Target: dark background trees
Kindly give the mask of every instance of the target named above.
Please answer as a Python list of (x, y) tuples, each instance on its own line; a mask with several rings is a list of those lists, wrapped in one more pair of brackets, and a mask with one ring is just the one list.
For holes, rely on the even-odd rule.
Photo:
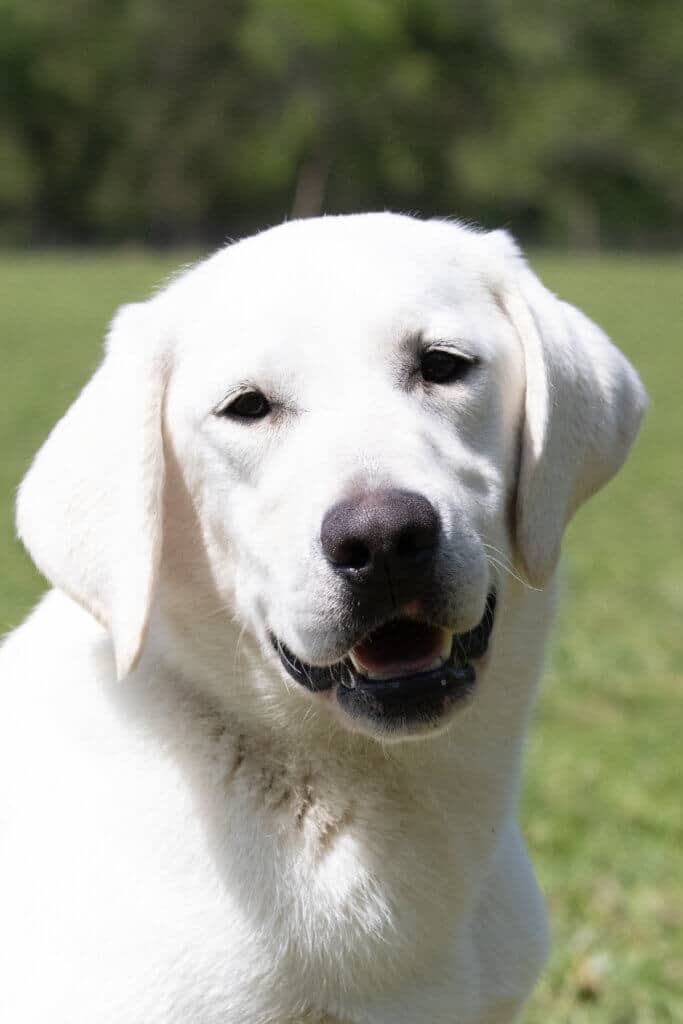
[(570, 3), (523, 0), (197, 0), (0, 0), (0, 241), (46, 244), (137, 240), (160, 244), (217, 241), (290, 216), (386, 207), (508, 225), (526, 241), (581, 246), (674, 247), (683, 236), (683, 18), (678, 0), (575, 0)]

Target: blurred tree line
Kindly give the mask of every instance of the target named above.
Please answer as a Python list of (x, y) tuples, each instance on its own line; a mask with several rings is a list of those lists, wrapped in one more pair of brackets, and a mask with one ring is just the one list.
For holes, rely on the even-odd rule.
[(194, 241), (212, 242), (291, 216), (381, 208), (460, 216), (490, 225), (507, 224), (527, 241), (581, 245), (674, 246), (683, 238), (683, 8), (678, 0), (192, 0), (0, 0), (0, 242), (46, 243), (139, 240), (160, 244)]

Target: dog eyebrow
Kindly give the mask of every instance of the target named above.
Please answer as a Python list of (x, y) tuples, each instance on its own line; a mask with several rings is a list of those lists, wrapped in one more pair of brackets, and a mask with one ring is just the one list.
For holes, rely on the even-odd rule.
[(431, 334), (427, 329), (405, 331), (400, 340), (401, 349), (406, 352), (414, 358), (426, 349), (445, 349), (472, 363), (480, 361), (480, 355), (473, 352), (471, 343), (463, 338), (457, 337), (450, 337), (441, 333)]
[(448, 338), (438, 335), (431, 337), (423, 335), (421, 339), (421, 345), (424, 350), (441, 349), (446, 350), (472, 363), (477, 363), (481, 357), (471, 351), (470, 346), (460, 338), (456, 339)]
[(241, 393), (251, 390), (257, 390), (262, 391), (263, 389), (248, 381), (243, 380), (232, 385), (215, 404), (212, 408), (212, 413), (216, 414), (222, 411), (225, 406), (228, 402), (236, 397)]

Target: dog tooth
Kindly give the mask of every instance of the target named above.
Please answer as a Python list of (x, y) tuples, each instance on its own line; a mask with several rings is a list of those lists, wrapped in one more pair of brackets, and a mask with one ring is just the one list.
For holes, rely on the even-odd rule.
[(360, 674), (366, 674), (365, 669), (355, 657), (352, 650), (350, 651), (348, 656), (355, 670)]
[(446, 630), (442, 630), (443, 635), (441, 649), (441, 655), (444, 660), (448, 659), (450, 656), (452, 648), (454, 634)]

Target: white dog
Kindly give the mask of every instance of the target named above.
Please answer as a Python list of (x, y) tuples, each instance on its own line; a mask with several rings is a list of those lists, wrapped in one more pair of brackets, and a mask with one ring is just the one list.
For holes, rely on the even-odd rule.
[(56, 587), (3, 647), (0, 731), (0, 1019), (8, 1024), (417, 1024), (503, 1024), (514, 1019), (543, 965), (547, 944), (545, 912), (516, 822), (520, 759), (553, 609), (553, 582), (563, 528), (576, 509), (618, 471), (636, 434), (646, 398), (636, 373), (595, 324), (543, 288), (507, 235), (385, 213), (289, 223), (227, 248), (181, 276), (144, 304), (125, 307), (114, 319), (103, 364), (40, 451), (19, 492), (18, 532), (40, 569)]

